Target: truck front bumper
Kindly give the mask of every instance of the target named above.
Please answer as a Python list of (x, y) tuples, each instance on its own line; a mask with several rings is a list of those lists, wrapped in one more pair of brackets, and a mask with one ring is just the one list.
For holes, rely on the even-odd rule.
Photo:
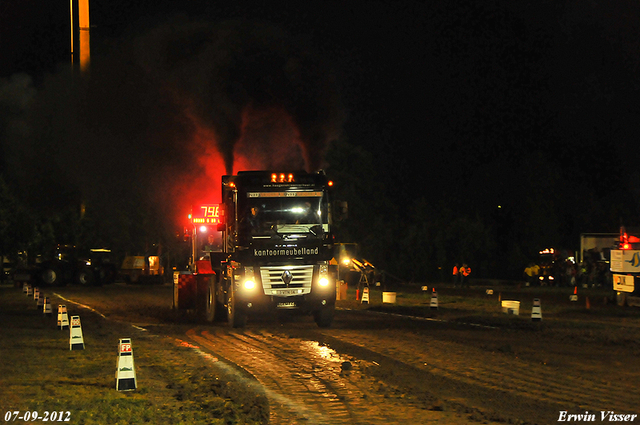
[(294, 294), (281, 296), (265, 295), (263, 291), (253, 291), (240, 290), (236, 292), (237, 298), (242, 309), (247, 312), (256, 311), (283, 310), (299, 310), (309, 312), (315, 311), (326, 308), (334, 308), (336, 299), (335, 285), (324, 288), (316, 288), (310, 293), (299, 295)]

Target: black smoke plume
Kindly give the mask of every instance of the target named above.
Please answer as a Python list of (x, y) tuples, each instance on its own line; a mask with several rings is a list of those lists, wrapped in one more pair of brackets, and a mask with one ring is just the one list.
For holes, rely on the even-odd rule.
[[(297, 131), (305, 165), (308, 171), (315, 171), (322, 166), (322, 158), (328, 144), (339, 136), (343, 118), (337, 86), (332, 69), (319, 57), (298, 43), (294, 43), (286, 32), (265, 23), (240, 21), (235, 21), (214, 25), (204, 22), (165, 25), (138, 39), (135, 47), (146, 72), (164, 84), (194, 115), (215, 130), (219, 149), (224, 159), (227, 174), (233, 172), (234, 148), (243, 135), (243, 116), (249, 107), (256, 112), (280, 109), (290, 116)], [(265, 133), (249, 143), (268, 150), (271, 143), (264, 145)], [(252, 114), (253, 118), (266, 116), (270, 114)], [(270, 125), (263, 128), (267, 134)]]
[[(221, 155), (224, 169), (217, 174), (232, 173), (240, 155), (245, 155), (245, 166), (257, 168), (291, 165), (313, 171), (323, 166), (323, 155), (329, 143), (339, 136), (345, 118), (333, 69), (322, 58), (278, 28), (266, 23), (242, 21), (212, 23), (179, 18), (137, 34), (131, 33), (121, 39), (104, 41), (92, 53), (90, 74), (82, 75), (62, 63), (59, 72), (47, 77), (26, 105), (15, 115), (5, 115), (4, 120), (20, 124), (20, 132), (10, 123), (3, 126), (3, 165), (10, 180), (30, 202), (44, 210), (84, 201), (105, 216), (99, 220), (116, 228), (127, 222), (134, 229), (142, 220), (150, 227), (155, 226), (154, 216), (175, 218), (183, 212), (186, 203), (197, 195), (188, 192), (206, 184), (220, 188), (220, 180), (203, 183), (203, 177), (215, 175), (201, 159), (202, 153), (214, 148)], [(128, 237), (137, 238), (132, 229)]]

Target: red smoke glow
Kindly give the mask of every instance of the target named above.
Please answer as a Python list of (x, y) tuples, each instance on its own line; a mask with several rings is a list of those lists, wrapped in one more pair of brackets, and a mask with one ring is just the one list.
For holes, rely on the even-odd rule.
[[(233, 145), (233, 160), (232, 173), (236, 174), (240, 171), (269, 169), (270, 170), (291, 170), (304, 169), (305, 162), (302, 152), (300, 134), (290, 115), (280, 107), (255, 108), (249, 105), (243, 109), (239, 140)], [(174, 189), (179, 205), (184, 205), (184, 217), (191, 207), (196, 205), (217, 203), (221, 202), (221, 177), (227, 173), (224, 160), (219, 147), (219, 139), (216, 135), (215, 130), (206, 125), (200, 119), (187, 112), (188, 119), (193, 123), (193, 134), (190, 143), (185, 144), (193, 160), (186, 170), (182, 170), (184, 178), (176, 179)]]

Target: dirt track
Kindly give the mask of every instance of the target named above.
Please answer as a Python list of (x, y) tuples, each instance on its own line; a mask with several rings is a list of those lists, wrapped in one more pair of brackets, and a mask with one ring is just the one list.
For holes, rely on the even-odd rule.
[[(462, 309), (446, 303), (436, 312), (431, 312), (419, 301), (406, 306), (380, 307), (384, 312), (351, 310), (364, 307), (343, 301), (333, 328), (320, 330), (309, 317), (281, 320), (271, 317), (255, 317), (243, 331), (230, 330), (225, 324), (207, 325), (176, 318), (171, 310), (171, 288), (113, 286), (102, 288), (60, 288), (59, 295), (92, 307), (109, 317), (137, 323), (155, 333), (188, 339), (195, 345), (247, 371), (261, 383), (270, 399), (272, 423), (336, 424), (417, 423), (557, 423), (562, 411), (572, 414), (595, 414), (595, 423), (601, 423), (601, 411), (622, 414), (640, 414), (640, 391), (637, 387), (640, 377), (640, 314), (636, 311), (622, 311), (616, 306), (595, 304), (588, 310), (551, 300), (542, 322), (531, 322), (524, 310), (519, 317), (491, 313), (479, 302), (477, 311), (470, 311), (468, 302)], [(395, 315), (400, 310), (429, 317), (416, 319)]]

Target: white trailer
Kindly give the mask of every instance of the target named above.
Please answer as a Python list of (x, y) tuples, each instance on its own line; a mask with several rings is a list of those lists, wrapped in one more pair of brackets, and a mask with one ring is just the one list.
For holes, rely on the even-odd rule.
[(609, 250), (616, 245), (620, 238), (620, 233), (582, 233), (580, 236), (580, 249), (578, 257), (578, 260), (581, 264), (585, 259), (583, 255), (591, 250), (597, 250), (603, 256), (602, 260), (607, 260)]

